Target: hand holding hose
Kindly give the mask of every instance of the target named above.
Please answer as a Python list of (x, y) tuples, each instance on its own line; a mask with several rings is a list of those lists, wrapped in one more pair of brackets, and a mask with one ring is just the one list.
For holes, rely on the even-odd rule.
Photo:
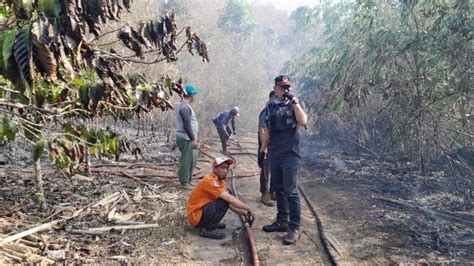
[(255, 220), (255, 214), (251, 211), (250, 210), (248, 211), (247, 212), (244, 217), (246, 223), (247, 221), (251, 227), (252, 225)]

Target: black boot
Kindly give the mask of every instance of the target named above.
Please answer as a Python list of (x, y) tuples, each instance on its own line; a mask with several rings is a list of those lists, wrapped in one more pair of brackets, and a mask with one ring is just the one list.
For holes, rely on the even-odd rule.
[(217, 229), (218, 228), (209, 231), (203, 228), (200, 231), (199, 235), (203, 237), (214, 239), (221, 239), (225, 238), (225, 235), (221, 230)]
[(277, 221), (275, 221), (275, 222), (269, 225), (267, 225), (263, 226), (263, 231), (268, 232), (288, 232), (288, 223), (281, 222)]

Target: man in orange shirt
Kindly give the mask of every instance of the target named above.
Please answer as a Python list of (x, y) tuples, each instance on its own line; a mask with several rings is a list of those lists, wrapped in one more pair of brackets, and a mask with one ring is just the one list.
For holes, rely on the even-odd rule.
[(225, 228), (225, 224), (220, 223), (229, 208), (236, 213), (245, 217), (246, 221), (252, 223), (255, 218), (253, 211), (247, 205), (231, 194), (226, 188), (225, 182), (230, 166), (234, 163), (233, 160), (224, 156), (219, 156), (214, 159), (212, 163), (213, 167), (213, 172), (201, 179), (193, 189), (188, 200), (188, 210), (187, 208), (188, 219), (192, 226), (200, 229), (200, 236), (215, 239), (222, 239), (226, 236), (220, 229)]

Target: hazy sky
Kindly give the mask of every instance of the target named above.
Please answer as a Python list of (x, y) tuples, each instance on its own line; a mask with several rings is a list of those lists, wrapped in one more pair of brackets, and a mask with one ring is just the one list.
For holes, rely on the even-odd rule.
[(267, 3), (271, 3), (276, 7), (279, 9), (291, 12), (292, 11), (298, 7), (304, 5), (311, 7), (313, 7), (320, 2), (318, 1), (320, 0), (255, 0), (255, 2)]

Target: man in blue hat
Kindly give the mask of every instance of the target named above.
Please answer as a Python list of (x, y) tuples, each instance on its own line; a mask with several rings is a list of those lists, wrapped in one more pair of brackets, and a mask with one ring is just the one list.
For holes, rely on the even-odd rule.
[(198, 129), (198, 122), (195, 114), (190, 104), (194, 102), (195, 95), (199, 92), (197, 89), (191, 85), (186, 85), (184, 90), (185, 94), (182, 100), (177, 105), (175, 109), (177, 118), (176, 129), (176, 142), (181, 154), (179, 165), (178, 176), (183, 189), (190, 190), (193, 188), (191, 182), (192, 174), (196, 164), (197, 151), (198, 145), (197, 141)]

